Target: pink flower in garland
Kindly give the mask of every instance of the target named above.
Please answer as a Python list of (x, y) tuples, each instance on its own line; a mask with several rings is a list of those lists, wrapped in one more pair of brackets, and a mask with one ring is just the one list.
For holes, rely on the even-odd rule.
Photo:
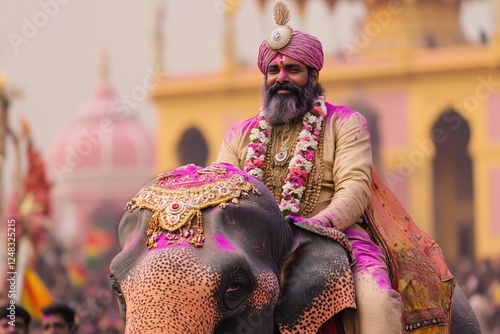
[(264, 118), (261, 110), (257, 118), (258, 126), (251, 130), (250, 138), (251, 142), (248, 146), (245, 167), (245, 171), (254, 176), (262, 180), (264, 172), (263, 170), (265, 163), (265, 158), (267, 145), (269, 141), (269, 132), (268, 128), (269, 126), (267, 122)]
[(315, 152), (315, 151), (311, 149), (309, 149), (304, 153), (304, 157), (308, 160), (310, 161), (314, 158)]
[(290, 168), (290, 175), (293, 176), (294, 176), (299, 179), (303, 179), (307, 178), (308, 174), (308, 172), (298, 166), (295, 166)]

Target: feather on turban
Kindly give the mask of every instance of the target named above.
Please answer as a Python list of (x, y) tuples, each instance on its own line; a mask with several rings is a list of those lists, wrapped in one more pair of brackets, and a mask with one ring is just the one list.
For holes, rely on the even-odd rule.
[(323, 68), (324, 57), (322, 45), (320, 41), (316, 37), (296, 30), (291, 33), (291, 38), (287, 45), (280, 49), (275, 50), (270, 48), (266, 39), (262, 42), (259, 49), (258, 62), (258, 67), (263, 74), (267, 73), (267, 68), (269, 64), (275, 57), (279, 53), (297, 60), (319, 71)]

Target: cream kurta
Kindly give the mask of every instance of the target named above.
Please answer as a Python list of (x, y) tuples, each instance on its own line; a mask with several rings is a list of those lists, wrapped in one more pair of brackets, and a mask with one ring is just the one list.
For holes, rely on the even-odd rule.
[[(308, 217), (313, 217), (324, 223), (330, 223), (336, 228), (342, 231), (354, 224), (362, 215), (370, 200), (370, 190), (372, 167), (371, 145), (368, 125), (365, 118), (360, 114), (345, 107), (332, 105), (326, 102), (327, 114), (324, 135), (323, 157), (315, 156), (316, 171), (320, 170), (322, 159), (324, 164), (324, 170), (319, 198), (318, 202)], [(217, 160), (230, 163), (244, 170), (250, 133), (250, 131), (257, 125), (256, 116), (237, 125), (227, 134), (219, 151)]]

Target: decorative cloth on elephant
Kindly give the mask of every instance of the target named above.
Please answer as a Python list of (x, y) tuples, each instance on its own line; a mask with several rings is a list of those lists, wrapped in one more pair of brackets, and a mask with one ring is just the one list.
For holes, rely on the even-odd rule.
[[(181, 242), (185, 241), (197, 247), (201, 247), (204, 243), (202, 214), (200, 210), (217, 205), (224, 209), (229, 203), (238, 204), (240, 197), (248, 198), (250, 192), (260, 196), (258, 189), (251, 183), (247, 181), (247, 177), (242, 171), (227, 163), (215, 163), (208, 167), (204, 168), (190, 164), (159, 175), (153, 184), (148, 185), (142, 188), (127, 205), (126, 209), (130, 212), (136, 208), (147, 209), (153, 212), (147, 233), (148, 240), (147, 245), (150, 249), (155, 247), (159, 237), (164, 234), (167, 243)], [(195, 216), (197, 220), (194, 230), (192, 224)]]
[(314, 36), (292, 29), (288, 24), (290, 17), (289, 10), (285, 4), (281, 2), (277, 2), (275, 6), (274, 17), (278, 27), (274, 29), (266, 40), (261, 43), (258, 56), (258, 66), (261, 72), (265, 74), (269, 63), (275, 58), (278, 53), (294, 58), (319, 71), (323, 67), (324, 57), (322, 45), (320, 41)]
[(392, 192), (382, 181), (379, 175), (374, 170), (372, 182), (372, 195), (370, 204), (365, 213), (370, 233), (385, 252), (391, 269), (393, 287), (401, 294), (403, 302), (403, 315), (404, 331), (416, 334), (449, 333), (451, 325), (451, 316), (452, 298), (455, 285), (454, 277), (448, 269), (444, 257), (440, 248), (431, 237), (419, 229)]

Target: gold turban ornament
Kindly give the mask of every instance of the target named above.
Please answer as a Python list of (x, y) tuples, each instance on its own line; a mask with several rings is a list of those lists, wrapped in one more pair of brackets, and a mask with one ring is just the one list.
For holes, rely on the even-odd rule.
[(286, 4), (280, 0), (274, 5), (274, 18), (277, 25), (279, 26), (272, 31), (267, 39), (267, 46), (274, 50), (278, 50), (286, 46), (290, 42), (292, 35), (293, 30), (288, 25), (290, 18), (290, 12)]

